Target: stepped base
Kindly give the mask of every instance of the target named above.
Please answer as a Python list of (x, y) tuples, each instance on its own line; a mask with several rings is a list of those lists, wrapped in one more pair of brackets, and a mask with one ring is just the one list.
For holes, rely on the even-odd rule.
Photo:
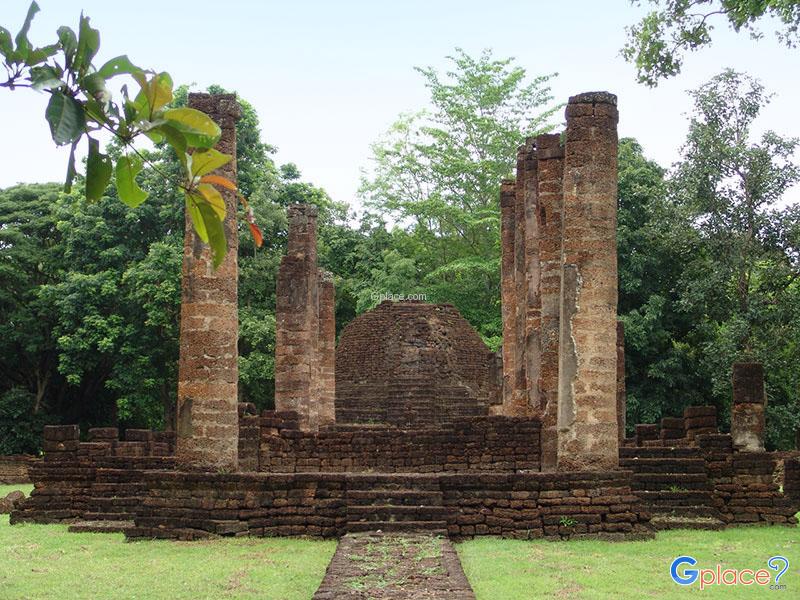
[(346, 526), (348, 533), (369, 532), (388, 532), (421, 533), (435, 535), (447, 536), (447, 525), (446, 521), (349, 521)]
[(725, 528), (725, 523), (717, 518), (695, 516), (697, 517), (674, 515), (654, 514), (651, 519), (650, 524), (657, 530), (686, 529), (717, 530), (721, 530)]
[(68, 531), (72, 533), (125, 533), (134, 529), (134, 522), (129, 520), (124, 521), (106, 520), (96, 520), (92, 521), (80, 521), (73, 524), (68, 527)]

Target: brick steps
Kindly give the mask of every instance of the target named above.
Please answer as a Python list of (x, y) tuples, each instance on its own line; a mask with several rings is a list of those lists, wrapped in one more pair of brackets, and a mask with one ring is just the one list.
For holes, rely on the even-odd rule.
[(697, 448), (691, 447), (653, 446), (651, 447), (621, 447), (619, 453), (620, 459), (628, 459), (663, 458), (702, 458), (702, 453)]
[(725, 523), (718, 518), (699, 516), (680, 516), (658, 515), (654, 514), (651, 519), (650, 524), (657, 530), (686, 529), (720, 530), (725, 528)]
[(68, 527), (68, 531), (72, 533), (125, 533), (131, 531), (135, 526), (133, 520), (95, 520), (87, 519), (72, 524)]
[(375, 489), (373, 490), (350, 490), (347, 494), (348, 503), (352, 506), (364, 506), (386, 504), (398, 506), (441, 506), (443, 502), (443, 495), (441, 491), (402, 489)]
[(648, 474), (665, 473), (674, 474), (679, 473), (683, 474), (690, 473), (706, 473), (706, 466), (705, 461), (701, 458), (626, 458), (620, 460), (620, 467), (632, 470), (637, 473), (644, 473)]
[(133, 511), (129, 512), (113, 512), (109, 511), (95, 512), (91, 512), (87, 511), (84, 515), (84, 520), (93, 522), (110, 521), (123, 521), (131, 519), (133, 516)]
[(348, 521), (346, 524), (346, 529), (348, 533), (368, 532), (372, 531), (391, 532), (419, 532), (434, 535), (447, 536), (447, 521), (409, 521)]
[(672, 488), (681, 488), (681, 490), (710, 490), (708, 479), (706, 473), (635, 473), (632, 478), (632, 488), (634, 491), (641, 490), (657, 490), (672, 491)]
[(651, 524), (657, 529), (703, 529), (716, 530), (726, 527), (713, 500), (712, 485), (708, 478), (707, 464), (699, 448), (654, 445), (649, 447), (620, 448), (620, 467), (633, 470), (632, 489), (651, 513)]
[(452, 512), (450, 508), (442, 506), (409, 506), (387, 505), (370, 505), (368, 506), (347, 506), (346, 513), (348, 522), (393, 522), (416, 521), (433, 522), (443, 520)]

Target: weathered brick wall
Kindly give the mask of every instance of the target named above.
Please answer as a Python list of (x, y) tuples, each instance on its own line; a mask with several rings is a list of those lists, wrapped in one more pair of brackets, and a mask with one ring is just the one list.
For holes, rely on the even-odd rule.
[(313, 433), (299, 431), (297, 417), (292, 413), (275, 413), (266, 411), (261, 418), (259, 470), (274, 472), (357, 472), (362, 471), (427, 473), (457, 471), (500, 471), (539, 470), (539, 422), (534, 419), (499, 417), (479, 417), (459, 420), (432, 428), (416, 428), (412, 431), (388, 427), (357, 427)]
[(336, 422), (368, 424), (386, 423), (399, 426), (432, 425), (461, 417), (486, 415), (494, 387), (490, 374), (491, 366), (495, 359), (479, 336), (452, 305), (434, 305), (411, 301), (397, 302), (384, 301), (376, 308), (361, 315), (348, 324), (341, 333), (336, 352)]
[(546, 537), (575, 538), (603, 537), (609, 539), (622, 539), (634, 536), (648, 537), (652, 535), (648, 526), (649, 515), (636, 495), (632, 494), (630, 473), (625, 471), (594, 472), (466, 475), (440, 478), (445, 504), (453, 509), (448, 519), (448, 533), (454, 537), (470, 537), (478, 535), (491, 535), (527, 539)]
[(731, 435), (725, 434), (703, 434), (696, 437), (697, 445), (704, 453), (717, 507), (725, 523), (734, 524), (761, 523), (766, 524), (796, 524), (795, 514), (800, 510), (800, 497), (794, 497), (791, 492), (781, 491), (774, 478), (778, 458), (772, 453), (739, 451), (735, 449)]
[[(236, 218), (238, 203), (235, 193), (223, 191), (226, 210), (224, 225), (227, 242), (227, 254), (221, 265), (214, 270), (210, 249), (197, 235), (187, 212), (185, 223), (177, 403), (177, 453), (180, 460), (188, 465), (233, 469), (237, 468), (238, 426), (237, 409), (238, 377), (238, 231)], [(215, 172), (236, 182), (236, 136), (235, 125), (240, 113), (238, 102), (234, 94), (215, 95), (191, 93), (189, 97), (189, 106), (206, 113), (220, 126), (222, 133), (217, 149), (235, 158)]]
[(28, 471), (31, 466), (37, 463), (41, 459), (28, 455), (4, 455), (0, 457), (0, 484), (7, 484), (30, 483), (30, 477)]
[[(439, 498), (428, 509), (452, 536), (462, 538), (480, 535), (497, 535), (516, 538), (559, 538), (604, 537), (614, 539), (649, 536), (648, 516), (630, 489), (630, 473), (621, 471), (607, 473), (531, 474), (446, 474), (430, 475), (312, 474), (210, 473), (152, 472), (143, 474), (148, 493), (137, 511), (135, 528), (125, 534), (132, 538), (200, 539), (212, 535), (290, 536), (295, 535), (330, 537), (344, 535), (353, 524), (349, 521), (357, 498), (376, 488), (404, 490)], [(386, 509), (378, 506), (359, 505), (361, 515)]]
[[(794, 516), (800, 508), (800, 496), (795, 495), (793, 486), (800, 486), (800, 468), (795, 457), (783, 453), (741, 452), (735, 449), (731, 435), (715, 433), (696, 433), (692, 439), (669, 437), (678, 433), (678, 425), (704, 418), (702, 429), (709, 429), (707, 420), (714, 417), (696, 415), (709, 407), (687, 407), (685, 419), (667, 419), (657, 438), (658, 431), (637, 425), (637, 432), (644, 433), (647, 437), (640, 446), (621, 448), (621, 467), (634, 470), (635, 492), (641, 496), (648, 510), (657, 513), (664, 503), (674, 509), (676, 505), (688, 515), (700, 517), (713, 516), (730, 525), (751, 523), (774, 524), (796, 524)], [(776, 476), (779, 465), (784, 468), (783, 489)], [(685, 432), (685, 424), (679, 429)]]
[(142, 471), (149, 469), (172, 469), (175, 465), (175, 437), (173, 433), (128, 429), (121, 440), (117, 428), (95, 428), (88, 431), (88, 442), (80, 442), (78, 425), (64, 426), (48, 426), (44, 428), (44, 458), (29, 469), (34, 488), (31, 494), (11, 516), (11, 523), (25, 522), (48, 523), (85, 519), (94, 520), (120, 520), (129, 519), (145, 492), (142, 481)]

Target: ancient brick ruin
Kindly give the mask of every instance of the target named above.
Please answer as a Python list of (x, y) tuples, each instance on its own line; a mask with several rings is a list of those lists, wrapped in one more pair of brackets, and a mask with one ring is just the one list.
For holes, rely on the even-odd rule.
[(616, 209), (617, 195), (617, 119), (616, 96), (603, 92), (581, 94), (570, 98), (566, 110), (567, 125), (563, 145), (558, 134), (546, 134), (531, 138), (519, 149), (516, 181), (504, 181), (501, 192), (502, 290), (503, 318), (503, 414), (539, 416), (543, 425), (542, 466), (548, 470), (605, 470), (617, 467), (619, 435), (616, 308), (617, 304)]
[(477, 333), (452, 305), (433, 305), (416, 302), (384, 302), (375, 309), (362, 314), (346, 326), (342, 332), (336, 352), (336, 422), (342, 424), (390, 424), (402, 427), (441, 424), (462, 417), (487, 415), (490, 403), (499, 401), (496, 382), (490, 378), (490, 370), (495, 358)]
[[(307, 535), (333, 537), (356, 531), (430, 531), (461, 538), (487, 534), (521, 538), (598, 537), (620, 539), (652, 535), (653, 528), (688, 527), (716, 528), (739, 523), (793, 523), (800, 504), (800, 453), (764, 452), (764, 369), (750, 364), (735, 365), (732, 435), (718, 432), (715, 407), (688, 407), (682, 416), (636, 426), (634, 437), (625, 437), (624, 330), (616, 320), (616, 98), (609, 93), (587, 93), (569, 99), (566, 136), (540, 135), (519, 148), (517, 180), (504, 182), (501, 191), (503, 357), (502, 365), (453, 306), (386, 302), (350, 322), (335, 345), (333, 279), (316, 265), (316, 208), (306, 205), (289, 206), (288, 249), (279, 269), (276, 314), (276, 407), (262, 412), (236, 399), (236, 237), (230, 221), (228, 262), (216, 271), (210, 269), (208, 253), (186, 225), (177, 433), (91, 428), (83, 442), (77, 425), (45, 427), (45, 459), (28, 467), (36, 489), (12, 514), (11, 522), (69, 522), (75, 531), (124, 531), (129, 538), (197, 539), (218, 535)], [(235, 150), (235, 101), (231, 96), (190, 96), (190, 101), (222, 124), (224, 150)]]
[[(237, 464), (238, 430), (237, 410), (238, 396), (238, 258), (237, 199), (235, 193), (223, 191), (226, 209), (224, 225), (227, 242), (227, 253), (222, 264), (214, 271), (210, 249), (197, 235), (187, 212), (185, 219), (185, 233), (182, 284), (179, 373), (176, 428), (177, 434), (177, 458), (185, 464), (213, 468), (235, 469)], [(238, 102), (234, 94), (216, 95), (189, 94), (189, 106), (207, 113), (220, 126), (222, 133), (217, 149), (235, 158), (217, 171), (222, 175), (236, 182), (236, 134), (235, 125), (240, 113)]]
[(289, 231), (287, 253), (282, 259), (278, 275), (276, 310), (275, 405), (278, 411), (294, 411), (299, 415), (301, 430), (316, 431), (334, 423), (335, 374), (335, 320), (333, 283), (330, 274), (318, 269), (316, 231), (317, 208), (311, 205), (293, 205), (288, 208)]

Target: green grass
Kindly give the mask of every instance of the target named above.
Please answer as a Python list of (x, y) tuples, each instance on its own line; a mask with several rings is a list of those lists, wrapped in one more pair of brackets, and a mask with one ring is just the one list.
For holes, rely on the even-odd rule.
[[(766, 568), (766, 560), (775, 555), (785, 556), (790, 562), (789, 568), (779, 581), (788, 589), (774, 592), (775, 596), (783, 598), (796, 597), (800, 588), (800, 530), (788, 527), (743, 527), (720, 531), (699, 531), (677, 530), (658, 533), (653, 541), (614, 543), (594, 541), (553, 542), (541, 540), (531, 541), (480, 538), (457, 545), (457, 550), (468, 578), (479, 600), (503, 600), (536, 598), (603, 599), (680, 598), (687, 596), (717, 598), (747, 598), (762, 597), (773, 592), (763, 586), (717, 586), (700, 590), (697, 583), (687, 587), (680, 587), (672, 581), (669, 572), (671, 561), (679, 555), (690, 555), (698, 560), (697, 568), (715, 568), (718, 563), (724, 568), (755, 569)], [(773, 583), (775, 572), (770, 570)]]
[(29, 525), (9, 526), (7, 515), (0, 518), (0, 598), (7, 599), (159, 599), (249, 598), (291, 600), (308, 600), (317, 589), (335, 549), (336, 541), (318, 541), (294, 538), (236, 538), (190, 543), (166, 541), (125, 542), (122, 534), (70, 534), (64, 525)]
[(7, 494), (13, 491), (18, 490), (24, 492), (26, 496), (30, 495), (31, 490), (33, 489), (33, 485), (29, 484), (0, 484), (0, 498), (4, 498)]

